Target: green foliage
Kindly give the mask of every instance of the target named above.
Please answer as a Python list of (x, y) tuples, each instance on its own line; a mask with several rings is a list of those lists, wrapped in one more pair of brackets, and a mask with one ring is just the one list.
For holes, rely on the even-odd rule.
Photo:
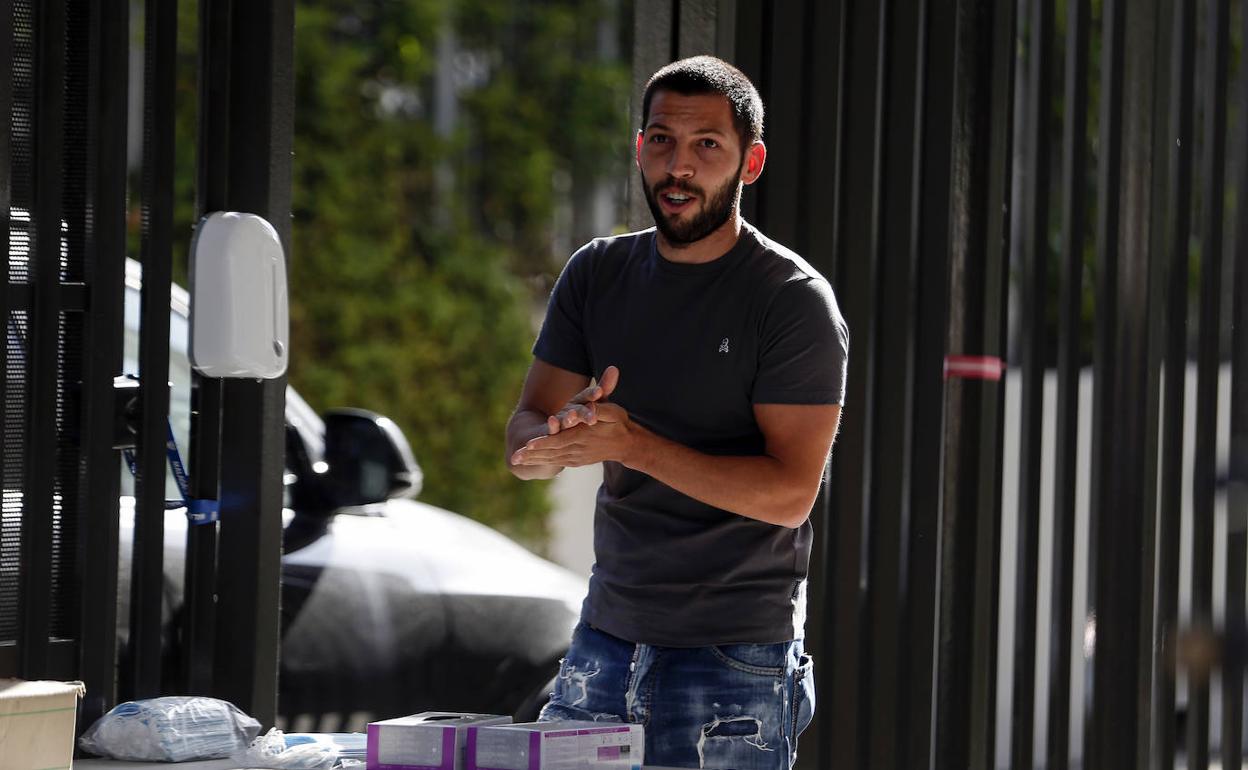
[[(601, 0), (546, 0), (537, 3), (512, 0), (461, 0), (454, 5), (461, 45), (470, 50), (492, 52), (499, 61), (487, 83), (465, 95), (464, 104), (473, 152), (480, 161), (462, 169), (473, 203), (478, 229), (495, 242), (508, 244), (515, 270), (523, 275), (538, 275), (550, 271), (550, 226), (556, 196), (553, 187), (557, 173), (582, 183), (627, 174), (632, 154), (628, 118), (629, 67), (600, 55), (600, 23), (613, 6)], [(617, 8), (621, 18), (632, 18), (626, 3)]]
[[(438, 5), (430, 2), (300, 2), (297, 19), (292, 306), (292, 383), (317, 407), (352, 405), (387, 413), (405, 430), (426, 473), (422, 499), (495, 525), (535, 545), (543, 542), (548, 504), (545, 486), (517, 482), (503, 466), (502, 434), (529, 360), (530, 334), (522, 285), (508, 272), (506, 255), (461, 227), (436, 227), (431, 213), (441, 204), (434, 195), (434, 168), (455, 150), (437, 139), (429, 122), (406, 110), (382, 110), (382, 97), (422, 101), (434, 63)], [(450, 223), (462, 220), (461, 212), (449, 210)]]
[[(519, 482), (504, 468), (502, 436), (530, 359), (532, 297), (524, 279), (551, 271), (551, 231), (558, 173), (590, 181), (623, 171), (620, 147), (627, 145), (626, 108), (629, 69), (622, 62), (601, 60), (595, 37), (607, 0), (553, 0), (520, 4), (505, 0), (297, 0), (291, 278), (291, 383), (318, 410), (342, 405), (367, 408), (391, 417), (407, 434), (426, 476), (421, 499), (491, 524), (541, 549), (550, 505), (546, 483)], [(195, 206), (198, 82), (198, 20), (195, 0), (180, 0), (176, 172), (177, 224), (187, 236), (175, 246), (176, 274), (182, 281)], [(485, 65), (485, 77), (461, 87), (459, 125), (449, 136), (434, 131), (432, 108), (441, 29), (452, 24), (461, 50)]]

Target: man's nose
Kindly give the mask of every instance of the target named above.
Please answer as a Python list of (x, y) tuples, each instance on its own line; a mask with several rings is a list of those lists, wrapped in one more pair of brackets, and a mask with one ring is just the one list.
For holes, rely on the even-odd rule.
[(673, 151), (670, 156), (667, 171), (673, 177), (683, 179), (691, 178), (695, 174), (694, 158), (694, 154), (692, 150), (678, 145)]

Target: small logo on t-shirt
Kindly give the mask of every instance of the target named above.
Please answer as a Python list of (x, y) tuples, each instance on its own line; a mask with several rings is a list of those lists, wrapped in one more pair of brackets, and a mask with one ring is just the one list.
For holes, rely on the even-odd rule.
[(719, 353), (725, 354), (730, 352), (729, 345), (729, 338), (725, 337), (721, 342), (718, 349)]

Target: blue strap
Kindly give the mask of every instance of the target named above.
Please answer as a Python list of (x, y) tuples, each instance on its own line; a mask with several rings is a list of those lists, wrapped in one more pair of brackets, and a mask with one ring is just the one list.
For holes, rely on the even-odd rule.
[[(217, 500), (198, 499), (190, 497), (188, 476), (178, 450), (171, 422), (167, 422), (167, 433), (166, 454), (182, 499), (178, 500), (166, 500), (164, 506), (165, 510), (184, 508), (189, 523), (196, 525), (213, 523), (219, 520), (219, 509)], [(132, 474), (137, 478), (138, 472), (134, 451), (126, 448), (124, 456)]]

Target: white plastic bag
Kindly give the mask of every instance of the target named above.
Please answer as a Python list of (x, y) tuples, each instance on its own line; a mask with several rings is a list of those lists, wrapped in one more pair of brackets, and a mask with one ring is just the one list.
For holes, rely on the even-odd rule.
[(303, 739), (291, 746), (282, 731), (274, 728), (264, 735), (255, 739), (250, 746), (231, 755), (230, 759), (241, 767), (277, 770), (330, 770), (339, 760), (340, 746), (329, 740), (324, 741)]
[(223, 758), (244, 747), (259, 733), (260, 724), (229, 702), (207, 697), (162, 697), (122, 703), (95, 722), (79, 739), (79, 747), (90, 753), (117, 760), (177, 762)]

